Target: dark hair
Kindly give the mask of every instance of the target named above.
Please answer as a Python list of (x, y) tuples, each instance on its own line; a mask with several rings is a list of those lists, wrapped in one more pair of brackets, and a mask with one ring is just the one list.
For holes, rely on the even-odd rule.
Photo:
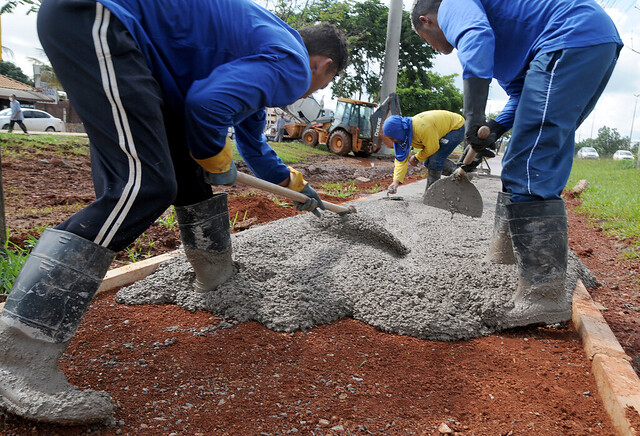
[(441, 4), (442, 0), (415, 0), (410, 16), (412, 25), (415, 31), (416, 30), (420, 29), (424, 26), (420, 20), (420, 16), (423, 16), (437, 12)]
[(336, 74), (340, 72), (346, 68), (349, 56), (348, 49), (348, 44), (344, 33), (332, 24), (324, 22), (316, 25), (308, 26), (301, 28), (299, 32), (310, 56), (318, 55), (327, 57), (332, 59), (337, 69)]
[(12, 96), (15, 100), (16, 97), (15, 94), (11, 94), (11, 98)]

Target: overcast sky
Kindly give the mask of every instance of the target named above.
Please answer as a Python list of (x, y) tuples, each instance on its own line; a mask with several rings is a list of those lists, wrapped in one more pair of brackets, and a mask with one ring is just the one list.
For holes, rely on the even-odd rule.
[[(627, 12), (614, 9), (607, 9), (617, 26), (625, 44), (610, 82), (592, 114), (583, 124), (577, 133), (576, 141), (597, 136), (598, 128), (605, 126), (617, 129), (622, 137), (630, 135), (633, 121), (633, 141), (640, 141), (640, 107), (636, 112), (635, 120), (633, 116), (640, 90), (640, 9), (634, 7)], [(13, 57), (3, 52), (3, 60), (13, 62), (21, 68), (26, 75), (33, 78), (33, 67), (28, 58), (44, 59), (42, 53), (36, 30), (36, 14), (25, 15), (28, 8), (19, 6), (14, 13), (1, 15), (2, 35), (2, 46), (13, 50)], [(461, 68), (455, 52), (448, 56), (438, 55), (435, 62), (435, 71), (443, 75), (456, 73), (461, 74)], [(491, 89), (487, 112), (498, 112), (506, 102), (506, 95), (494, 80)], [(404, 0), (404, 6), (407, 11), (412, 0)], [(457, 84), (460, 89), (463, 82), (459, 76)], [(330, 109), (332, 105), (326, 96), (325, 101)], [(316, 98), (320, 100), (323, 93), (317, 93)]]

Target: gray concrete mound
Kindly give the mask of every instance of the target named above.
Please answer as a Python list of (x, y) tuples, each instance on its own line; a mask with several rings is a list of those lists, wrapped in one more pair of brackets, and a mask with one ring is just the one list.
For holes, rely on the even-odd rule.
[[(306, 214), (273, 222), (232, 236), (236, 274), (213, 292), (198, 294), (192, 290), (194, 277), (186, 258), (178, 257), (164, 264), (152, 275), (118, 291), (116, 301), (125, 304), (177, 304), (189, 310), (206, 310), (218, 315), (243, 321), (255, 320), (274, 330), (289, 332), (348, 317), (363, 321), (383, 331), (436, 340), (458, 340), (487, 335), (495, 332), (496, 321), (513, 306), (510, 300), (517, 286), (516, 266), (494, 264), (484, 260), (493, 227), (495, 203), (500, 184), (499, 178), (479, 178), (473, 181), (485, 200), (482, 218), (473, 218), (424, 205), (422, 199), (425, 182), (400, 187), (404, 201), (382, 201), (384, 192), (354, 203), (358, 211), (355, 223), (327, 213), (321, 218)], [(579, 277), (593, 277), (576, 256), (570, 253), (566, 291), (572, 292)]]

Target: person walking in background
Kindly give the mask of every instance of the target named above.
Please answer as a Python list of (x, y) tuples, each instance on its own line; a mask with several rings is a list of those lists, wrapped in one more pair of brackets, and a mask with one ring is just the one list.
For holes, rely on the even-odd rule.
[[(416, 0), (411, 13), (412, 25), (419, 36), (439, 52), (449, 55), (455, 47), (463, 70), (465, 130), (466, 141), (477, 151), (483, 151), (511, 128), (512, 135), (503, 158), (501, 177), (503, 188), (498, 197), (492, 246), (501, 244), (504, 249), (494, 251), (501, 254), (491, 260), (502, 263), (516, 262), (519, 282), (510, 308), (499, 322), (502, 328), (563, 322), (571, 319), (571, 293), (565, 291), (568, 250), (568, 231), (565, 207), (561, 194), (568, 180), (572, 165), (576, 130), (593, 109), (611, 76), (623, 45), (613, 21), (595, 0)], [(490, 83), (494, 77), (509, 96), (508, 102), (497, 117), (486, 122), (485, 111)], [(486, 124), (491, 132), (488, 138), (480, 139), (476, 133)], [(506, 217), (508, 227), (498, 224)]]
[(11, 113), (9, 126), (8, 133), (12, 133), (14, 125), (17, 123), (21, 128), (26, 135), (27, 133), (27, 129), (23, 121), (24, 119), (24, 115), (21, 109), (21, 106), (19, 102), (16, 98), (15, 94), (11, 94), (9, 99), (10, 101), (10, 105)]
[(277, 118), (276, 125), (276, 131), (275, 142), (282, 142), (284, 138), (285, 126), (286, 121), (284, 115), (285, 114), (279, 114), (281, 115)]
[[(412, 117), (404, 117), (397, 115), (393, 115), (387, 118), (383, 125), (383, 134), (393, 140), (393, 144), (395, 157), (393, 181), (387, 190), (391, 193), (396, 193), (399, 185), (404, 181), (409, 165), (416, 166), (421, 163), (428, 169), (427, 187), (439, 180), (446, 166), (446, 171), (449, 175), (457, 167), (448, 157), (453, 151), (464, 139), (464, 118), (459, 114), (442, 110), (434, 110), (421, 113)], [(411, 148), (420, 150), (415, 155), (411, 155)]]
[(174, 204), (185, 254), (195, 273), (194, 292), (210, 292), (234, 274), (226, 193), (212, 193), (212, 185), (233, 185), (237, 174), (228, 130), (234, 127), (237, 149), (249, 168), (260, 178), (304, 194), (307, 201), (295, 203), (298, 209), (313, 212), (325, 208), (316, 192), (295, 169), (286, 166), (265, 140), (266, 107), (283, 107), (326, 86), (345, 68), (349, 57), (345, 35), (334, 26), (324, 23), (295, 30), (252, 0), (166, 0), (161, 2), (138, 0), (43, 0), (38, 15), (38, 34), (43, 47), (67, 94), (81, 117), (89, 137), (96, 200), (54, 229), (45, 229), (15, 281), (0, 317), (0, 409), (26, 418), (64, 424), (103, 422), (112, 419), (114, 405), (108, 393), (71, 387), (57, 363), (73, 337), (117, 251), (126, 248), (170, 206)]

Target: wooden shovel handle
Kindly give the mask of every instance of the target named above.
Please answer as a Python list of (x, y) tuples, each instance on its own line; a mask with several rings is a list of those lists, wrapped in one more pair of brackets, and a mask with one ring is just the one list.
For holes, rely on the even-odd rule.
[[(238, 171), (236, 181), (246, 185), (288, 198), (294, 201), (305, 203), (309, 197), (303, 194), (284, 187)], [(323, 203), (327, 210), (340, 214), (350, 213), (355, 212), (355, 208), (351, 207), (347, 207), (331, 203), (327, 201), (323, 200)]]
[[(467, 153), (463, 162), (464, 165), (470, 165), (478, 153), (471, 147)], [(488, 126), (481, 126), (478, 130), (477, 134), (478, 138), (482, 139), (486, 139), (490, 134), (490, 130)]]

